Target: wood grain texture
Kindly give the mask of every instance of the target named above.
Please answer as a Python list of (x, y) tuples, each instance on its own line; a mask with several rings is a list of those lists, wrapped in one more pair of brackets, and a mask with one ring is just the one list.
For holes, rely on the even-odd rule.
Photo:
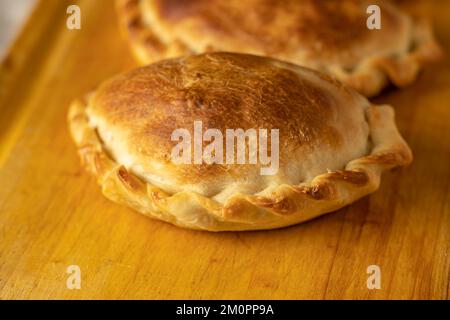
[[(398, 126), (414, 152), (415, 160), (410, 167), (385, 174), (379, 191), (342, 210), (304, 224), (276, 231), (216, 234), (184, 230), (148, 218), (106, 200), (93, 179), (82, 170), (67, 128), (66, 113), (70, 100), (94, 89), (101, 80), (135, 65), (125, 43), (119, 35), (112, 4), (109, 0), (79, 0), (82, 13), (82, 29), (78, 31), (65, 29), (66, 7), (74, 1), (47, 0), (40, 3), (0, 68), (0, 298), (79, 299), (147, 298), (282, 299), (383, 299), (449, 299), (450, 196), (450, 58), (426, 70), (414, 85), (404, 90), (391, 90), (375, 100), (396, 106)], [(425, 12), (433, 17), (439, 40), (450, 53), (450, 1), (421, 1), (408, 4), (410, 11)], [(66, 268), (73, 264), (79, 265), (82, 273), (82, 290), (68, 290)], [(368, 290), (366, 268), (373, 263), (381, 267), (382, 290)]]

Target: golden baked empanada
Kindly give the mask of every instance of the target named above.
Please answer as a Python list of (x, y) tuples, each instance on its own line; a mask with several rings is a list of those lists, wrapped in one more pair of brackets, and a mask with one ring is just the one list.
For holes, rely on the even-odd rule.
[[(413, 20), (387, 1), (359, 0), (289, 0), (285, 1), (267, 0), (118, 0), (117, 5), (121, 25), (129, 39), (134, 52), (140, 62), (145, 64), (166, 58), (188, 54), (216, 51), (238, 52), (268, 56), (329, 73), (366, 96), (376, 95), (390, 82), (401, 87), (409, 84), (414, 81), (421, 66), (426, 62), (440, 57), (440, 50), (427, 23)], [(366, 23), (369, 16), (366, 9), (372, 5), (378, 5), (381, 10), (381, 30), (369, 30)]]
[[(104, 83), (84, 100), (75, 101), (70, 108), (69, 117), (70, 129), (83, 163), (98, 179), (106, 198), (125, 204), (145, 214), (180, 226), (214, 231), (268, 229), (292, 225), (338, 209), (378, 189), (382, 171), (401, 165), (407, 165), (412, 159), (410, 150), (398, 132), (394, 120), (394, 113), (392, 107), (371, 105), (367, 99), (328, 76), (315, 71), (277, 60), (251, 55), (227, 53), (209, 53), (162, 61), (127, 72)], [(188, 162), (174, 162), (174, 149), (181, 142), (173, 134), (178, 130), (191, 134), (188, 146), (182, 153), (187, 156)], [(233, 136), (228, 140), (228, 133), (239, 129), (246, 134), (242, 144)], [(207, 152), (213, 143), (219, 143), (212, 153)], [(238, 162), (240, 152), (244, 157)], [(197, 131), (199, 122), (203, 127)]]

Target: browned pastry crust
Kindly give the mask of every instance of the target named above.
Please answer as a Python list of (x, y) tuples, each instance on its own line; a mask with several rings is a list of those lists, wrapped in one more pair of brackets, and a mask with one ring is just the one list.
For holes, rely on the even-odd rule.
[[(408, 147), (398, 132), (394, 120), (394, 113), (392, 107), (371, 105), (366, 99), (331, 78), (320, 73), (276, 60), (254, 56), (228, 53), (213, 53), (162, 61), (118, 76), (102, 84), (95, 93), (72, 103), (68, 117), (71, 132), (84, 166), (96, 176), (105, 196), (114, 201), (131, 207), (145, 214), (183, 227), (213, 231), (271, 229), (295, 224), (338, 209), (378, 189), (382, 171), (411, 162), (412, 156)], [(259, 165), (216, 164), (188, 165), (177, 165), (171, 162), (169, 154), (174, 143), (170, 139), (170, 132), (177, 128), (191, 128), (193, 120), (200, 120), (209, 128), (224, 130), (228, 128), (280, 128), (280, 168), (276, 175), (263, 177), (259, 173)]]
[[(401, 88), (413, 82), (422, 66), (427, 62), (435, 60), (441, 56), (441, 50), (434, 38), (428, 22), (414, 20), (399, 10), (388, 1), (356, 0), (329, 0), (325, 1), (305, 0), (277, 1), (273, 0), (117, 0), (117, 9), (121, 26), (129, 40), (136, 57), (143, 65), (162, 59), (188, 54), (215, 51), (239, 52), (269, 56), (330, 73), (366, 96), (375, 96), (390, 82)], [(366, 27), (367, 7), (373, 4), (380, 5), (382, 14), (382, 30), (370, 30)]]

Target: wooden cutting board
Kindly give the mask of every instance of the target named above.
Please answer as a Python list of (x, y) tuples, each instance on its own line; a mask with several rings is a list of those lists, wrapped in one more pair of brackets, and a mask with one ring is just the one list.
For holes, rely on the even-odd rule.
[[(339, 211), (300, 225), (275, 231), (236, 233), (212, 233), (183, 230), (161, 222), (154, 221), (105, 199), (93, 178), (83, 172), (67, 129), (66, 114), (69, 103), (72, 99), (94, 89), (101, 80), (135, 65), (118, 31), (112, 0), (81, 0), (82, 30), (67, 30), (66, 25), (66, 7), (74, 1), (42, 0), (1, 66), (0, 85), (0, 299), (17, 298), (62, 299), (164, 298), (263, 299), (343, 299), (418, 298), (447, 299), (449, 293), (450, 182), (450, 58), (427, 69), (415, 84), (404, 90), (390, 90), (375, 101), (395, 105), (400, 130), (414, 151), (415, 161), (411, 166), (385, 174), (379, 191)], [(412, 10), (426, 12), (433, 17), (439, 40), (450, 53), (450, 1), (424, 1), (410, 5)], [(66, 287), (67, 269), (71, 265), (79, 265), (81, 273), (81, 290), (71, 290)], [(379, 265), (381, 272), (381, 289), (369, 290), (366, 285), (369, 265)]]

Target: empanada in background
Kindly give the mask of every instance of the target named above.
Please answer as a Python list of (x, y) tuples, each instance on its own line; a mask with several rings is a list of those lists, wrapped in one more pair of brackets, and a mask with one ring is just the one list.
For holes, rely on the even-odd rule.
[[(327, 75), (278, 60), (258, 56), (228, 53), (209, 53), (161, 61), (117, 76), (99, 86), (96, 92), (72, 104), (68, 118), (72, 135), (84, 166), (96, 176), (105, 196), (116, 202), (124, 204), (145, 214), (183, 227), (213, 231), (271, 229), (299, 223), (341, 208), (379, 188), (381, 172), (412, 161), (411, 151), (398, 132), (394, 120), (394, 113), (392, 107), (371, 105), (366, 98)], [(180, 164), (173, 161), (172, 151), (176, 143), (171, 138), (175, 129), (183, 129), (193, 133), (194, 123), (201, 121), (205, 130), (214, 128), (223, 132), (229, 129), (257, 130), (261, 129), (278, 130), (278, 168), (270, 174), (261, 174), (264, 163), (221, 163)], [(251, 154), (247, 147), (246, 158)], [(271, 155), (275, 155), (270, 145)]]
[[(413, 82), (422, 66), (427, 62), (437, 59), (442, 52), (436, 43), (429, 25), (423, 21), (416, 21), (398, 9), (388, 1), (340, 0), (288, 0), (284, 1), (270, 0), (117, 0), (117, 7), (120, 23), (139, 62), (144, 65), (161, 59), (189, 54), (217, 51), (240, 52), (272, 57), (332, 74), (346, 84), (351, 86), (366, 96), (374, 96), (390, 83), (403, 87)], [(366, 8), (375, 4), (381, 8), (381, 30), (369, 30), (367, 26), (368, 13)]]

